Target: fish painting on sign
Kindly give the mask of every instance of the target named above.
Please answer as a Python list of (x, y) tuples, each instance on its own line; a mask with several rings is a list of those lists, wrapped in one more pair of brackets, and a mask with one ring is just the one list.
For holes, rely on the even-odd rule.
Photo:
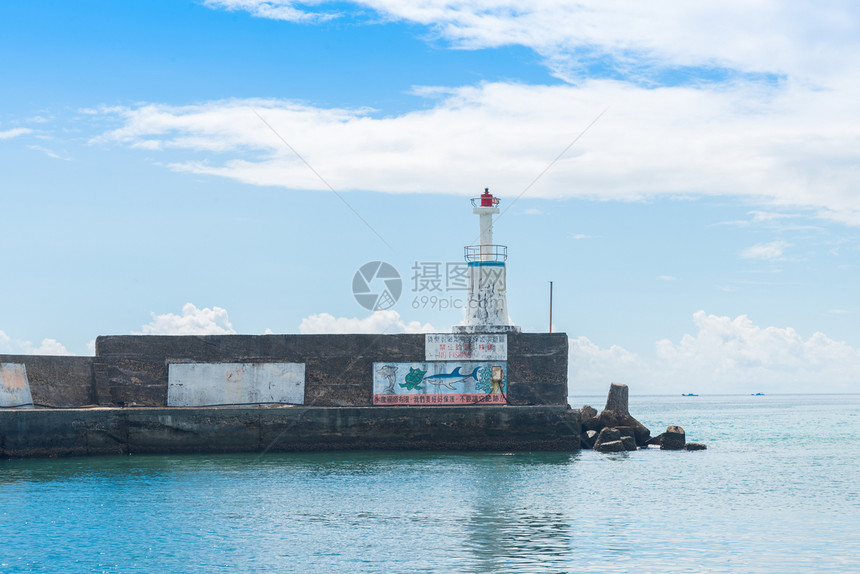
[(457, 366), (451, 373), (443, 373), (424, 377), (424, 381), (440, 387), (443, 386), (451, 390), (457, 390), (454, 384), (465, 382), (470, 379), (477, 381), (477, 374), (482, 367), (475, 367), (471, 373), (467, 374), (461, 373), (461, 367)]
[(494, 362), (436, 362), (414, 363), (374, 363), (373, 405), (434, 405), (507, 404), (507, 365), (503, 360)]

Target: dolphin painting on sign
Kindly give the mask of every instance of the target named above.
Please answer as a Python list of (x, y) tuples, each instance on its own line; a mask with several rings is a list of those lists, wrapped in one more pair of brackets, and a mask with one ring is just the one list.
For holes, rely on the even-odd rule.
[(385, 393), (390, 394), (395, 394), (394, 386), (396, 381), (397, 367), (394, 365), (386, 365), (379, 366), (376, 370), (380, 377), (388, 381), (388, 384), (384, 390)]
[(374, 363), (373, 405), (408, 405), (413, 404), (428, 405), (506, 404), (507, 384), (507, 365), (505, 361), (485, 362), (459, 362), (431, 361), (422, 363)]

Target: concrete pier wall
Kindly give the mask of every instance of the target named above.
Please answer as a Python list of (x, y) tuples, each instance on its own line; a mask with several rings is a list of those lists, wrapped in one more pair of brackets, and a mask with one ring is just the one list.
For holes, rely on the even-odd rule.
[(236, 408), (142, 408), (69, 410), (13, 410), (0, 412), (0, 455), (7, 457), (32, 457), (159, 453), (285, 452), (382, 449), (387, 450), (433, 450), (572, 451), (579, 448), (579, 411), (561, 407), (540, 406), (520, 407), (320, 407)]
[(43, 356), (29, 355), (0, 355), (0, 363), (21, 364), (25, 365), (33, 402), (38, 406), (61, 408), (73, 407), (96, 404), (93, 363), (94, 357)]
[[(13, 355), (0, 355), (0, 362), (25, 364), (34, 401), (37, 407), (64, 408), (90, 405), (167, 407), (169, 364), (174, 363), (302, 363), (306, 365), (306, 378), (303, 404), (307, 406), (372, 406), (374, 362), (410, 363), (425, 361), (425, 334), (376, 335), (284, 335), (164, 336), (102, 336), (96, 340), (96, 357), (68, 357)], [(567, 336), (563, 334), (511, 333), (507, 335), (507, 403), (511, 405), (567, 405)]]
[[(441, 352), (436, 339), (415, 335), (109, 336), (96, 339), (96, 357), (63, 357), (0, 355), (0, 363), (25, 365), (35, 409), (0, 409), (0, 456), (54, 456), (133, 453), (210, 452), (260, 452), (268, 450), (407, 449), (576, 450), (579, 446), (579, 411), (567, 407), (567, 337), (564, 333), (544, 334), (509, 333), (497, 350), (474, 349), (487, 363), (469, 363), (471, 356), (462, 358), (463, 372), (430, 376), (422, 383), (428, 404), (374, 404), (374, 372), (437, 361)], [(264, 407), (235, 404), (239, 394), (206, 394), (242, 378), (249, 397), (289, 396), (294, 405)], [(492, 397), (494, 402), (448, 405), (440, 399), (465, 397), (445, 394), (457, 384), (456, 378), (471, 372), (465, 366), (483, 365), (472, 370), (471, 396)], [(205, 406), (212, 397), (228, 397), (229, 407)], [(178, 390), (196, 393), (193, 399), (176, 400)], [(400, 394), (408, 383), (395, 384), (393, 374), (389, 384)], [(457, 362), (446, 353), (445, 372)], [(499, 369), (500, 378), (489, 380), (491, 370)], [(174, 385), (174, 401), (168, 402), (169, 386)], [(485, 395), (476, 394), (479, 386), (487, 391)], [(487, 379), (477, 380), (482, 369)]]

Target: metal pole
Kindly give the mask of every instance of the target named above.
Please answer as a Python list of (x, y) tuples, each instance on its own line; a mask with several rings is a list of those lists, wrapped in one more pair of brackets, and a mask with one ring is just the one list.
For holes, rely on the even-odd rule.
[(552, 333), (552, 318), (553, 296), (553, 283), (551, 280), (549, 283), (550, 287), (549, 310), (549, 333)]

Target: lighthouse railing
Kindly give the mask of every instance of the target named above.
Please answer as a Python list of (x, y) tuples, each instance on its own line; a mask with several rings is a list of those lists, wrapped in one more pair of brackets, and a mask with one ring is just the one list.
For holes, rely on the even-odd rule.
[(485, 198), (479, 197), (472, 198), (470, 199), (472, 207), (496, 207), (500, 202), (500, 198), (492, 196), (488, 198), (492, 205), (484, 205), (482, 200)]
[(507, 258), (507, 246), (503, 245), (471, 245), (463, 247), (466, 262), (504, 262)]

